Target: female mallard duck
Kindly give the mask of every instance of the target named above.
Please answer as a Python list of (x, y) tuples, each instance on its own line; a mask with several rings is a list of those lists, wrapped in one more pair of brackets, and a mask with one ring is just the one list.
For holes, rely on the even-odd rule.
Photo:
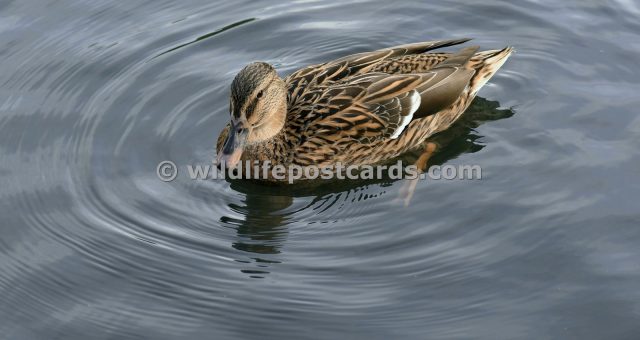
[(470, 39), (459, 39), (410, 44), (376, 51), (356, 54), (325, 63), (306, 67), (282, 79), (271, 65), (261, 62), (251, 63), (238, 73), (231, 85), (230, 108), (231, 120), (220, 134), (217, 143), (218, 162), (224, 161), (227, 167), (235, 167), (239, 161), (269, 161), (273, 164), (327, 167), (340, 162), (345, 166), (381, 163), (421, 146), (428, 137), (447, 128), (460, 117), (480, 89), (502, 65), (512, 52), (512, 48), (479, 52), (477, 47), (467, 47), (456, 53), (424, 53), (435, 49), (464, 43)]

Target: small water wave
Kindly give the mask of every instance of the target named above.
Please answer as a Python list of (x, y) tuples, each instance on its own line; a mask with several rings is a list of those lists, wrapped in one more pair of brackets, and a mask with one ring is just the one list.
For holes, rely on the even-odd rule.
[[(445, 3), (412, 3), (295, 1), (285, 4), (186, 2), (55, 2), (34, 6), (14, 1), (0, 3), (0, 39), (4, 69), (0, 74), (0, 211), (5, 226), (0, 241), (0, 333), (15, 339), (85, 338), (100, 334), (120, 338), (344, 337), (464, 338), (533, 337), (552, 335), (586, 338), (633, 334), (637, 327), (637, 273), (633, 271), (638, 239), (633, 170), (637, 160), (637, 68), (633, 67), (637, 51), (638, 6), (625, 0), (576, 4), (496, 1), (472, 4), (458, 0)], [(242, 181), (190, 180), (183, 176), (170, 183), (159, 181), (154, 173), (160, 161), (170, 160), (183, 168), (188, 164), (210, 164), (218, 134), (228, 119), (228, 85), (237, 71), (253, 60), (269, 61), (284, 75), (301, 67), (354, 53), (417, 41), (469, 36), (485, 50), (512, 45), (518, 50), (485, 88), (460, 121), (432, 139), (440, 146), (431, 164), (478, 164), (484, 169), (482, 181), (421, 181), (408, 208), (396, 203), (403, 181), (349, 181), (280, 186)], [(411, 153), (402, 159), (412, 163), (419, 155)]]

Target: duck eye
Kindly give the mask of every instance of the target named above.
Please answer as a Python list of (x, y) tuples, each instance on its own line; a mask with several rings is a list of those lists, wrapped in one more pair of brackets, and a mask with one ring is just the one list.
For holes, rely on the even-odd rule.
[(259, 99), (263, 97), (264, 93), (263, 89), (262, 91), (261, 89), (257, 94), (257, 98)]

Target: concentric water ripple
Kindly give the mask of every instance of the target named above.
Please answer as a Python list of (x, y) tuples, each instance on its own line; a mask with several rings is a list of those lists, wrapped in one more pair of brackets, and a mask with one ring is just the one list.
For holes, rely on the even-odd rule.
[[(75, 1), (35, 3), (12, 1), (0, 3), (0, 96), (0, 212), (4, 223), (0, 240), (0, 339), (345, 338), (632, 338), (640, 332), (638, 283), (639, 231), (637, 165), (640, 158), (638, 104), (639, 6), (629, 1), (554, 3), (550, 2), (424, 3), (295, 1), (281, 4), (154, 1), (122, 2)], [(514, 45), (517, 51), (455, 126), (433, 139), (441, 146), (432, 164), (481, 165), (482, 181), (421, 181), (410, 206), (394, 203), (404, 182), (387, 180), (276, 186), (241, 181), (191, 180), (183, 172), (172, 182), (161, 182), (154, 173), (159, 162), (170, 159), (180, 168), (212, 162), (216, 137), (228, 119), (228, 87), (235, 73), (254, 59), (273, 63), (282, 74), (348, 54), (422, 40), (470, 36), (485, 49)]]

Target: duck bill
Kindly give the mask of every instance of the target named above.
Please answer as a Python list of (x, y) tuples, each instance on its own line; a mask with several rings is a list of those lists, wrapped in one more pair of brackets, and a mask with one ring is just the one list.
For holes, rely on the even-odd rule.
[(231, 131), (224, 145), (220, 154), (218, 155), (217, 160), (218, 164), (224, 163), (228, 169), (234, 169), (239, 162), (242, 155), (243, 151), (248, 135), (248, 129), (243, 129), (242, 132), (237, 132), (237, 130), (233, 125)]

